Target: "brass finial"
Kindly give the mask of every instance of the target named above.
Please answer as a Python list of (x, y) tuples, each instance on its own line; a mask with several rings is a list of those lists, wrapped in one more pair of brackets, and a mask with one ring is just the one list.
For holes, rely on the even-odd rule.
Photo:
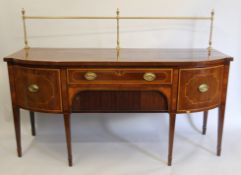
[(23, 7), (21, 11), (23, 18), (25, 15), (25, 9)]
[(215, 14), (215, 10), (213, 9), (212, 8), (211, 14), (212, 18), (213, 18)]
[(120, 12), (118, 7), (116, 13), (117, 15), (118, 17)]
[(120, 12), (118, 7), (116, 13), (117, 17), (116, 15), (117, 25), (117, 44), (116, 48), (117, 54), (117, 62), (119, 59), (120, 51), (120, 47), (119, 32), (119, 16)]
[(21, 13), (22, 13), (23, 27), (24, 35), (24, 39), (25, 49), (29, 49), (27, 37), (26, 20), (25, 22), (25, 12), (24, 8), (22, 8)]
[(211, 20), (210, 24), (210, 28), (209, 41), (208, 54), (210, 57), (212, 49), (212, 44), (213, 30), (214, 17), (215, 13), (214, 9), (212, 9), (211, 13), (211, 17), (210, 21)]

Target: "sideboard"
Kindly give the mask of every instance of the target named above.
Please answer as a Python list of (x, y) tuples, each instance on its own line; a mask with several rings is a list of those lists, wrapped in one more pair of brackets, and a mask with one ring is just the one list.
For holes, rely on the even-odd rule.
[(120, 112), (152, 112), (169, 113), (169, 132), (168, 165), (172, 165), (172, 156), (176, 114), (204, 111), (203, 126), (203, 134), (206, 134), (206, 127), (208, 110), (215, 108), (219, 108), (218, 123), (217, 156), (220, 156), (224, 119), (230, 61), (234, 59), (214, 49), (211, 52), (207, 49), (127, 49), (123, 48), (119, 54), (119, 58), (116, 60), (116, 49), (88, 49), (81, 48), (77, 49), (39, 48), (25, 48), (3, 59), (8, 63), (9, 78), (11, 93), (18, 156), (22, 157), (20, 126), (20, 108), (29, 110), (31, 118), (32, 134), (35, 135), (34, 112), (59, 113), (63, 114), (65, 126), (68, 157), (68, 164), (72, 167), (71, 132), (71, 127), (70, 123), (71, 113), (102, 112), (109, 112), (113, 113)]

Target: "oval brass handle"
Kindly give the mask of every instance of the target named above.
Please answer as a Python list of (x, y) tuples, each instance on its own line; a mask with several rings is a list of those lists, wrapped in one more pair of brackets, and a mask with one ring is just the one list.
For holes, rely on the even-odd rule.
[(35, 93), (39, 91), (39, 86), (35, 84), (32, 84), (28, 86), (29, 93), (30, 92)]
[(143, 76), (144, 80), (148, 81), (152, 81), (156, 79), (156, 75), (153, 73), (147, 72), (149, 73), (145, 73)]
[(97, 78), (97, 74), (93, 72), (88, 72), (86, 73), (85, 73), (84, 77), (86, 78), (84, 79), (91, 81), (91, 80), (95, 80)]
[(206, 84), (201, 84), (198, 88), (201, 93), (207, 92), (209, 90), (209, 86)]

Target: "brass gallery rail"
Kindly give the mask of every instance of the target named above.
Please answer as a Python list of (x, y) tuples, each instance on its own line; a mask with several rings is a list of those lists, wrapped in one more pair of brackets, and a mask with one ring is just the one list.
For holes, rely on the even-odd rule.
[(135, 19), (133, 20), (142, 19), (148, 19), (171, 20), (206, 20), (210, 21), (210, 27), (208, 44), (208, 48), (209, 52), (211, 52), (212, 46), (213, 25), (214, 19), (214, 10), (212, 10), (211, 15), (208, 17), (196, 17), (176, 16), (168, 17), (158, 16), (154, 16), (150, 17), (144, 16), (135, 17), (131, 16), (123, 16), (123, 17), (119, 15), (120, 13), (119, 9), (117, 9), (116, 14), (117, 15), (113, 17), (103, 16), (27, 16), (25, 15), (25, 11), (26, 10), (22, 9), (22, 15), (24, 31), (24, 38), (25, 48), (29, 48), (26, 25), (26, 20), (29, 19), (90, 19), (112, 19), (116, 20), (117, 25), (116, 26), (117, 29), (115, 30), (117, 31), (116, 36), (117, 39), (116, 40), (117, 45), (116, 46), (117, 56), (117, 60), (119, 59), (120, 47), (120, 34), (119, 29), (120, 23), (118, 22), (122, 19)]

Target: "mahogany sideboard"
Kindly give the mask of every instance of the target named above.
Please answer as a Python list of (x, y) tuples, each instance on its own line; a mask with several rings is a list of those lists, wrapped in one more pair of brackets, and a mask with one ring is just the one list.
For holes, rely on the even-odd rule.
[(218, 124), (217, 151), (217, 155), (220, 156), (224, 119), (230, 61), (234, 59), (214, 49), (210, 52), (206, 49), (121, 49), (118, 61), (116, 58), (116, 49), (79, 49), (29, 48), (23, 49), (9, 56), (4, 58), (8, 65), (12, 104), (18, 156), (22, 156), (20, 128), (20, 108), (30, 110), (32, 133), (35, 136), (34, 112), (59, 113), (63, 114), (65, 126), (69, 166), (72, 166), (71, 135), (71, 128), (70, 123), (71, 113), (92, 112), (152, 112), (169, 113), (169, 134), (168, 165), (172, 164), (172, 155), (175, 125), (176, 114), (204, 111), (203, 124), (203, 134), (206, 134), (206, 129), (208, 110), (218, 107), (219, 111)]

